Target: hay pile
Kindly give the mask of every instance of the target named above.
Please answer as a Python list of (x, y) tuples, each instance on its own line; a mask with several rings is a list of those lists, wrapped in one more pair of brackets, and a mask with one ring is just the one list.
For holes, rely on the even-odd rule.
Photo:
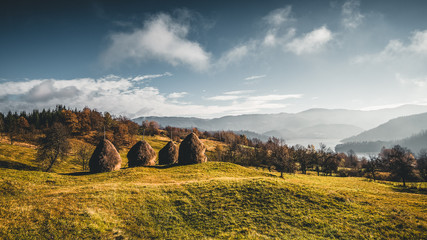
[(108, 172), (120, 169), (122, 160), (119, 154), (113, 144), (108, 140), (104, 139), (98, 144), (93, 153), (90, 159), (89, 164), (90, 172), (93, 173)]
[(159, 152), (159, 163), (160, 165), (173, 164), (177, 163), (178, 159), (178, 153), (176, 145), (171, 141), (170, 140)]
[(128, 166), (130, 167), (143, 166), (152, 166), (156, 164), (156, 154), (152, 147), (144, 140), (137, 142), (129, 151), (127, 155), (128, 161)]
[(206, 148), (204, 145), (197, 136), (196, 134), (192, 133), (191, 133), (183, 140), (180, 146), (179, 150), (179, 154), (178, 163), (183, 165), (190, 164), (202, 163), (207, 162), (207, 158), (205, 155)]

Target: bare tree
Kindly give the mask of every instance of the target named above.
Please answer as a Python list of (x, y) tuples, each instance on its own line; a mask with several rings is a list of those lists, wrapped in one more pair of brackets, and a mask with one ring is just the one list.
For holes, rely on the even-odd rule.
[(64, 160), (66, 157), (70, 149), (70, 145), (68, 141), (68, 133), (66, 127), (59, 123), (54, 123), (50, 129), (45, 132), (45, 137), (42, 137), (39, 141), (39, 147), (37, 151), (37, 160), (41, 162), (43, 165), (47, 165), (46, 171), (50, 171), (53, 166), (59, 159)]
[(81, 162), (83, 171), (89, 170), (88, 168), (88, 164), (92, 154), (93, 150), (88, 144), (80, 144), (77, 149), (76, 154), (76, 155)]

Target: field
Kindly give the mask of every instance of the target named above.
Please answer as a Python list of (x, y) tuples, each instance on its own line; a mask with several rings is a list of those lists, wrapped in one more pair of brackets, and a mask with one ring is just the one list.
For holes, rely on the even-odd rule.
[[(282, 179), (274, 172), (243, 167), (229, 163), (210, 162), (203, 164), (185, 166), (125, 168), (112, 173), (90, 174), (80, 172), (78, 164), (74, 159), (56, 166), (53, 173), (37, 171), (37, 164), (33, 161), (35, 150), (27, 146), (13, 146), (1, 142), (0, 150), (0, 239), (226, 239), (423, 239), (427, 239), (427, 196), (421, 192), (407, 192), (393, 184), (372, 182), (364, 178), (344, 178), (297, 174), (287, 175)], [(158, 150), (167, 139), (148, 138), (153, 147)]]

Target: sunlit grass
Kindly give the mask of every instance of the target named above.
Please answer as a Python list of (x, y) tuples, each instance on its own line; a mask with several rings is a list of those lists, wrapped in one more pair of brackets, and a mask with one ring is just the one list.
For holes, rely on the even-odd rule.
[[(210, 162), (203, 164), (168, 167), (145, 167), (127, 168), (108, 173), (92, 174), (75, 173), (70, 167), (80, 167), (76, 162), (58, 164), (54, 173), (10, 169), (4, 166), (0, 169), (0, 239), (127, 239), (218, 239), (335, 239), (427, 239), (427, 196), (421, 192), (406, 192), (390, 183), (374, 182), (365, 178), (346, 178), (296, 174), (286, 174), (283, 180), (278, 173), (260, 169), (242, 167), (230, 163)], [(37, 166), (32, 158), (35, 153), (34, 149), (0, 143), (1, 161)], [(157, 152), (169, 140), (155, 137), (147, 139)], [(424, 182), (419, 188), (426, 187)]]

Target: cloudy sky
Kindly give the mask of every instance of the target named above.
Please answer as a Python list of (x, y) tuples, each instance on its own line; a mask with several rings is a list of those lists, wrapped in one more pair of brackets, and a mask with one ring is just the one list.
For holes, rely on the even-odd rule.
[(19, 111), (53, 107), (57, 104), (80, 108), (88, 107), (130, 117), (147, 116), (192, 116), (209, 118), (230, 115), (257, 113), (297, 112), (312, 108), (378, 109), (406, 104), (427, 104), (427, 1), (362, 1), (355, 0), (341, 1), (83, 1), (7, 1), (0, 2), (0, 111)]

